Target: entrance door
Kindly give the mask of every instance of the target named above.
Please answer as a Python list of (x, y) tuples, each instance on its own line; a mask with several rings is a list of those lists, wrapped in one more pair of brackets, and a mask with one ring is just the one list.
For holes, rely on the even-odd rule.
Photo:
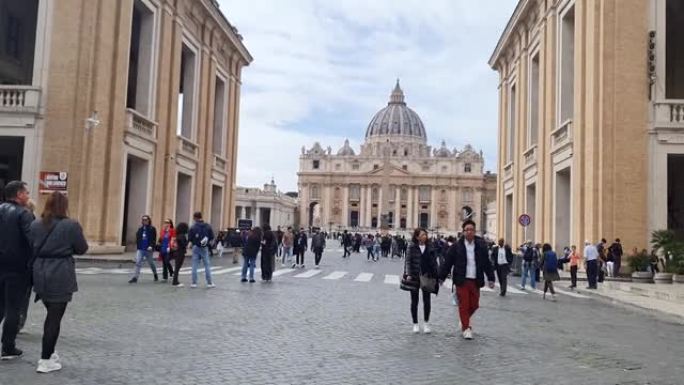
[(141, 216), (148, 214), (147, 209), (148, 171), (149, 163), (147, 160), (129, 155), (127, 159), (126, 170), (126, 180), (125, 184), (123, 221), (122, 236), (122, 244), (128, 252), (136, 249), (136, 234), (137, 230), (141, 224)]
[(212, 185), (212, 190), (211, 213), (211, 224), (216, 233), (221, 229), (222, 219), (222, 203), (223, 191), (222, 187), (216, 185)]
[(426, 229), (429, 227), (429, 214), (427, 213), (420, 213), (419, 222), (419, 227)]
[(177, 178), (176, 205), (176, 223), (184, 222), (190, 224), (192, 215), (191, 211), (192, 203), (192, 176), (182, 173), (178, 173)]
[(682, 170), (684, 170), (684, 155), (678, 155), (670, 154), (668, 157), (668, 182), (667, 189), (668, 229), (675, 231), (679, 238), (684, 237), (684, 176)]
[(358, 227), (359, 223), (359, 212), (357, 211), (351, 211), (351, 213), (350, 224), (352, 228)]
[(16, 137), (0, 136), (0, 185), (4, 186), (9, 182), (13, 180), (22, 180), (22, 164), (24, 148), (24, 137)]

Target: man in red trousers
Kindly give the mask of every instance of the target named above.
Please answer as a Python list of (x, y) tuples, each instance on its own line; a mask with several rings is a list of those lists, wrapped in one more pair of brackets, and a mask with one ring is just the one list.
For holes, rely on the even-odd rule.
[(462, 223), (463, 236), (448, 249), (445, 263), (440, 270), (440, 279), (444, 280), (451, 270), (453, 282), (456, 286), (461, 327), (464, 338), (469, 340), (473, 338), (470, 320), (479, 306), (480, 290), (485, 284), (484, 275), (486, 274), (489, 287), (494, 288), (495, 279), (486, 244), (481, 238), (475, 236), (476, 224), (469, 219)]

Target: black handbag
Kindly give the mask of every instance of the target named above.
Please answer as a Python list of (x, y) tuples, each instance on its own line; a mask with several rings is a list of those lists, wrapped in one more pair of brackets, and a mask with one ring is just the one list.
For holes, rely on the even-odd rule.
[(416, 291), (419, 289), (420, 285), (420, 281), (418, 280), (408, 280), (406, 274), (404, 274), (400, 282), (400, 289), (408, 291)]
[(420, 277), (420, 288), (429, 293), (436, 293), (437, 291), (437, 280), (438, 279), (429, 277), (427, 274), (421, 274)]

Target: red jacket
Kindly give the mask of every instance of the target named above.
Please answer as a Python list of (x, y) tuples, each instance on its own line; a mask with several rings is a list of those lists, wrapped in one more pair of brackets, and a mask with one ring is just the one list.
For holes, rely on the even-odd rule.
[[(169, 247), (172, 251), (176, 249), (176, 233), (174, 228), (170, 228), (169, 230), (168, 228), (169, 238)], [(160, 232), (160, 235), (158, 243), (161, 246), (163, 238), (166, 233), (166, 231), (162, 229)], [(162, 253), (166, 253), (166, 250), (161, 250)]]

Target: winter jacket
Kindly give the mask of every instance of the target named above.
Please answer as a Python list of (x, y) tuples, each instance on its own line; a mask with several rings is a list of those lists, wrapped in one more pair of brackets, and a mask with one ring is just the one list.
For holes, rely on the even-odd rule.
[(151, 226), (142, 226), (137, 230), (136, 234), (136, 238), (137, 250), (148, 250), (144, 247), (143, 236), (143, 231), (145, 230), (147, 231), (146, 235), (147, 237), (148, 243), (147, 247), (151, 247), (154, 249), (157, 236), (157, 232), (155, 227), (150, 225)]
[(275, 236), (272, 231), (265, 231), (263, 235), (263, 239), (261, 249), (262, 253), (262, 257), (266, 255), (270, 256), (276, 253), (277, 247), (277, 241)]
[(34, 218), (30, 211), (14, 202), (5, 202), (0, 205), (0, 240), (0, 273), (15, 273), (28, 274), (31, 257), (32, 253), (29, 236), (31, 223)]
[[(33, 265), (33, 288), (39, 298), (47, 302), (69, 302), (72, 298), (72, 294), (78, 290), (73, 254), (82, 255), (89, 249), (80, 224), (72, 219), (55, 219), (50, 225), (45, 225), (41, 219), (35, 220), (30, 227), (30, 238), (35, 258)], [(48, 233), (52, 227), (52, 233)]]
[(411, 244), (405, 260), (405, 274), (412, 277), (413, 280), (417, 279), (421, 274), (426, 274), (432, 278), (438, 278), (438, 271), (437, 267), (436, 254), (432, 245), (428, 243), (422, 253), (418, 244)]
[[(500, 247), (500, 246), (497, 245), (492, 248), (491, 257), (491, 261), (494, 268), (498, 267), (498, 255)], [(511, 265), (513, 260), (513, 254), (511, 249), (510, 246), (506, 245), (504, 247), (506, 259), (508, 265)]]
[(187, 234), (183, 233), (181, 234), (177, 234), (176, 237), (176, 250), (171, 252), (175, 253), (175, 258), (178, 258), (185, 257), (187, 251), (188, 245), (189, 244)]
[(255, 231), (249, 234), (243, 250), (243, 256), (250, 258), (256, 258), (258, 253), (261, 246), (261, 238)]
[[(451, 246), (447, 252), (445, 263), (441, 268), (440, 275), (440, 279), (445, 279), (451, 271), (453, 282), (456, 286), (461, 286), (466, 282), (467, 252), (465, 242), (465, 238), (461, 237), (458, 241)], [(494, 282), (495, 279), (492, 266), (489, 259), (487, 247), (481, 238), (477, 237), (474, 239), (475, 245), (476, 279), (478, 287), (483, 287), (485, 283), (484, 278), (485, 274), (489, 282)]]
[(317, 233), (312, 237), (311, 248), (314, 250), (318, 250), (322, 251), (325, 248), (326, 244), (325, 235), (322, 233)]
[[(211, 242), (214, 238), (214, 234), (211, 225), (203, 221), (196, 221), (192, 226), (189, 231), (188, 236), (188, 241), (194, 246), (201, 247), (208, 247)], [(207, 243), (203, 246), (201, 243), (203, 238), (207, 237)]]

